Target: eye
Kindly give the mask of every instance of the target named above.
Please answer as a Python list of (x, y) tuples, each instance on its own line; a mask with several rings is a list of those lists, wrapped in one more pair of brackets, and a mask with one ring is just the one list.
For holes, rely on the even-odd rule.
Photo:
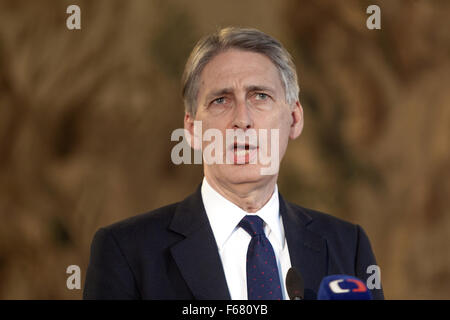
[(270, 97), (267, 94), (263, 93), (256, 93), (255, 96), (256, 99), (259, 100), (265, 100)]
[(214, 104), (224, 104), (226, 102), (225, 97), (220, 97), (215, 99), (211, 102)]

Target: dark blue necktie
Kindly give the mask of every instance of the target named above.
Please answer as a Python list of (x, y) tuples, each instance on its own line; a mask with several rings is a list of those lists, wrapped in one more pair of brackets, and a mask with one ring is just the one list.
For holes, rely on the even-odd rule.
[(252, 237), (248, 247), (247, 256), (247, 284), (248, 300), (280, 300), (283, 298), (281, 288), (277, 264), (273, 248), (264, 233), (263, 220), (259, 217), (255, 215), (247, 215), (240, 221), (239, 226), (243, 228)]

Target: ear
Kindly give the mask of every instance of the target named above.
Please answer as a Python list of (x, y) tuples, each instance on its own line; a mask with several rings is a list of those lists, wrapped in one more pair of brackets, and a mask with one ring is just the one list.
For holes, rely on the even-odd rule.
[(292, 122), (291, 124), (289, 136), (292, 139), (296, 139), (301, 133), (303, 129), (304, 120), (303, 115), (303, 110), (301, 105), (299, 101), (296, 101), (294, 107), (291, 111)]
[[(198, 126), (199, 121), (195, 121), (195, 117), (193, 116), (188, 112), (185, 113), (184, 122), (185, 136), (187, 141), (191, 148), (195, 150), (200, 150), (201, 148), (201, 129), (202, 131), (201, 125), (201, 121), (199, 129)], [(195, 135), (197, 135), (200, 134), (200, 137)], [(198, 132), (199, 130), (200, 128), (200, 132)]]

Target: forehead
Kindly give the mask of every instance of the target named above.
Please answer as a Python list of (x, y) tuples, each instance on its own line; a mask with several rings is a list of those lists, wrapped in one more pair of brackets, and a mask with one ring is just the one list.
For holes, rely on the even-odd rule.
[(281, 79), (277, 68), (273, 62), (266, 56), (260, 53), (235, 49), (229, 49), (214, 57), (205, 67), (201, 74), (200, 91), (206, 91), (210, 89), (219, 89), (227, 87), (235, 88), (242, 86), (262, 85), (269, 86), (276, 90), (283, 89)]

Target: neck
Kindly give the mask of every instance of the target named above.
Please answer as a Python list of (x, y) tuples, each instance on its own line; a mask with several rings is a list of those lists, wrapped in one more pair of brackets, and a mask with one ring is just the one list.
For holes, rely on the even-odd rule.
[(261, 209), (269, 200), (274, 192), (277, 179), (277, 175), (275, 175), (269, 180), (262, 184), (248, 183), (230, 184), (224, 183), (215, 179), (205, 176), (207, 181), (211, 187), (225, 198), (249, 213), (254, 213)]

